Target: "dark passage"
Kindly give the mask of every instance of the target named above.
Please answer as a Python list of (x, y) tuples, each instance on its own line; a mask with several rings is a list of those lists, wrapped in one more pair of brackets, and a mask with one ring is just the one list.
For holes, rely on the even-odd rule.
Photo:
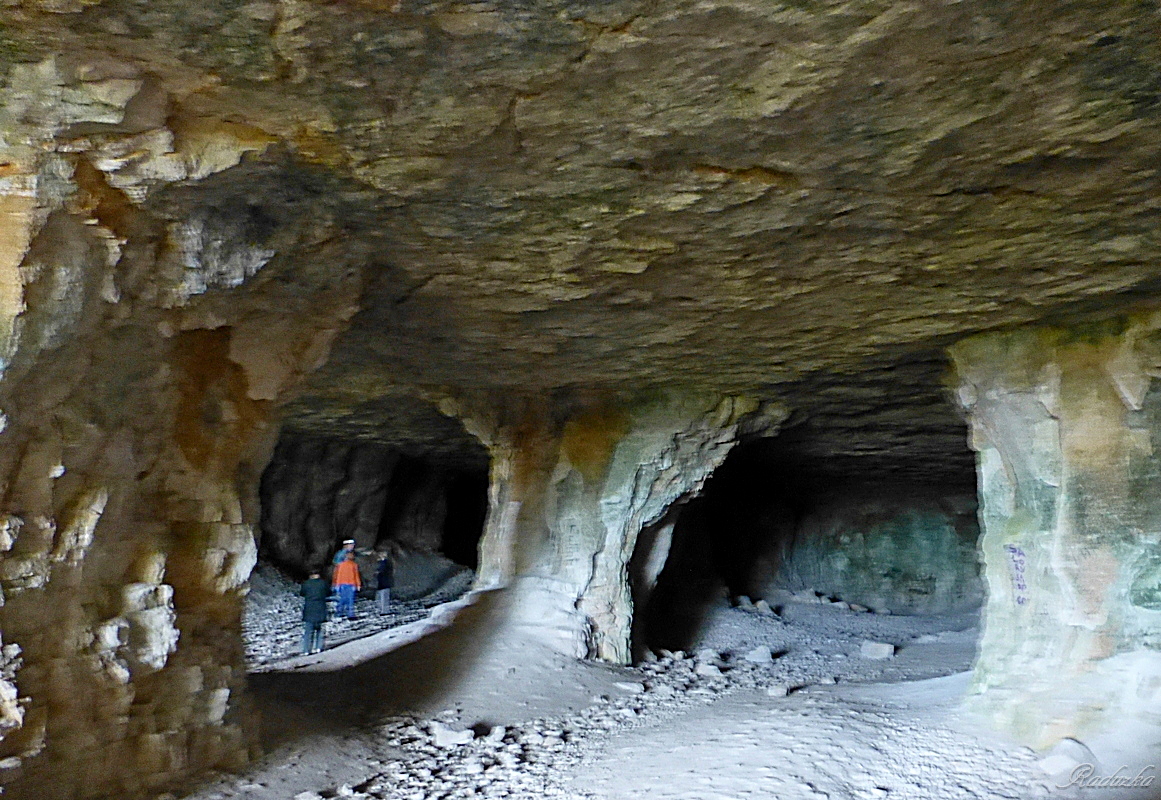
[(379, 443), (287, 433), (281, 439), (261, 481), (262, 522), (260, 556), (297, 579), (311, 569), (325, 568), (344, 539), (354, 539), (360, 554), (369, 556), (390, 550), (398, 554), (437, 555), (464, 567), (475, 570), (477, 548), (487, 509), (487, 471), (450, 465), (404, 453)]
[[(741, 597), (768, 600), (772, 606), (791, 591), (888, 609), (896, 613), (929, 613), (969, 606), (979, 601), (974, 455), (967, 447), (967, 430), (945, 396), (941, 385), (942, 361), (916, 363), (901, 373), (884, 373), (884, 398), (869, 404), (842, 403), (842, 386), (821, 381), (803, 391), (816, 398), (814, 414), (791, 420), (776, 437), (751, 439), (738, 445), (707, 482), (702, 492), (675, 511), (669, 556), (639, 612), (634, 648), (686, 649), (695, 638), (710, 603)], [(912, 382), (902, 401), (893, 405), (886, 385), (892, 380)]]

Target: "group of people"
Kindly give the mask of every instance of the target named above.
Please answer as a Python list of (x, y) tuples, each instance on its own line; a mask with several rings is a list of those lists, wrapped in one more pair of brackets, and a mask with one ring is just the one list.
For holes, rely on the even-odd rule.
[[(301, 587), (300, 594), (304, 598), (303, 615), (304, 630), (302, 644), (302, 654), (322, 652), (324, 639), (323, 625), (328, 619), (327, 602), (333, 594), (337, 598), (335, 616), (355, 619), (355, 597), (362, 587), (362, 580), (358, 565), (355, 560), (355, 540), (347, 539), (332, 559), (332, 575), (329, 585), (319, 571), (312, 571)], [(394, 581), (393, 564), (389, 554), (383, 553), (378, 563), (376, 578), (376, 607), (380, 614), (388, 613), (390, 607), (391, 591)]]

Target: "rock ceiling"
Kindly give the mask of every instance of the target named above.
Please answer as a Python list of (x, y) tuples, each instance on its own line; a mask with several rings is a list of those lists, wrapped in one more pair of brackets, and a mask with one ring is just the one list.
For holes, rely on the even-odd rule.
[[(172, 130), (178, 140), (212, 129), (258, 142), (242, 165), (150, 196), (147, 202), (164, 216), (241, 207), (253, 224), (220, 213), (218, 235), (266, 243), (288, 224), (299, 234), (265, 269), (271, 273), (369, 267), (363, 309), (291, 414), (291, 423), (389, 437), (386, 429), (424, 431), (430, 443), (449, 436), (432, 411), (398, 398), (418, 387), (452, 387), (503, 392), (656, 385), (697, 386), (781, 396), (819, 418), (878, 419), (892, 395), (936, 396), (939, 378), (932, 354), (964, 333), (1147, 300), (1161, 285), (1161, 13), (1153, 0), (1102, 3), (701, 0), (514, 0), (468, 3), (381, 0), (226, 2), (222, 0), (9, 0), (0, 21), (0, 67), (53, 55), (65, 62), (129, 65), (145, 81), (122, 125)], [(941, 407), (882, 424), (895, 438), (957, 435), (949, 411)]]

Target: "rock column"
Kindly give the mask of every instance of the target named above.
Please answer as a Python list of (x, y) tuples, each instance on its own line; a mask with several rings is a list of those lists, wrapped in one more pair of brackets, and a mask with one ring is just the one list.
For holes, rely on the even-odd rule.
[[(16, 64), (0, 100), (0, 338), (0, 781), (5, 797), (41, 800), (154, 796), (206, 768), (237, 768), (255, 753), (255, 728), (246, 708), (240, 619), (246, 580), (255, 561), (256, 483), (277, 434), (277, 404), (325, 359), (334, 336), (357, 310), (361, 276), (318, 200), (258, 212), (254, 199), (303, 196), (294, 186), (257, 186), (255, 175), (219, 175), (211, 187), (195, 182), (236, 167), (243, 153), (266, 146), (193, 135), (180, 153), (166, 122), (177, 113), (163, 92), (156, 98), (134, 66), (94, 55), (95, 62)], [(309, 275), (310, 264), (350, 263), (339, 279)], [(156, 110), (129, 125), (127, 106), (134, 97)], [(291, 267), (288, 254), (306, 251), (305, 268)], [(281, 230), (263, 220), (287, 213)]]
[(979, 336), (952, 348), (960, 402), (970, 418), (972, 448), (977, 451), (983, 559), (988, 596), (971, 706), (1033, 747), (1048, 747), (1065, 736), (1092, 740), (1115, 728), (1161, 725), (1161, 385), (1161, 317), (1150, 316), (1077, 330), (1041, 330)]
[(672, 502), (696, 492), (735, 444), (741, 418), (757, 409), (757, 402), (734, 398), (666, 397), (644, 401), (578, 403), (569, 414), (531, 401), (518, 409), (508, 408), (499, 420), (481, 426), (479, 414), (467, 426), (491, 447), (492, 457), (491, 507), (480, 549), (480, 586), (511, 586), (517, 595), (512, 623), (572, 655), (628, 663), (633, 606), (628, 567), (641, 528), (660, 519)]

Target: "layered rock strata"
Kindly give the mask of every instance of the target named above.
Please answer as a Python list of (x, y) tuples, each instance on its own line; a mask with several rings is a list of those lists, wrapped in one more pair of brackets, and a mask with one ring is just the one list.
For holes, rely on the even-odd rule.
[(275, 231), (250, 192), (223, 185), (198, 200), (170, 185), (193, 174), (208, 176), (236, 164), (249, 146), (237, 137), (195, 134), (177, 146), (149, 78), (133, 65), (95, 53), (70, 60), (11, 65), (0, 101), (0, 420), (0, 530), (3, 656), (0, 666), (0, 779), (8, 798), (134, 797), (159, 790), (203, 769), (237, 767), (256, 751), (243, 690), (244, 668), (239, 638), (241, 598), (256, 555), (257, 479), (277, 435), (276, 404), (324, 359), (335, 335), (356, 311), (360, 280), (355, 267), (325, 278), (288, 268), (278, 251), (311, 250), (321, 257), (338, 227), (295, 188), (263, 195), (303, 224)]

